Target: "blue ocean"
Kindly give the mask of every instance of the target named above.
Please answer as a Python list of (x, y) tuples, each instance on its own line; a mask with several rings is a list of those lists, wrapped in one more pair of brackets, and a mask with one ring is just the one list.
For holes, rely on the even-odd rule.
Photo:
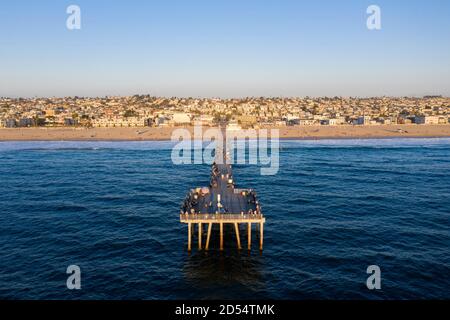
[[(362, 140), (281, 141), (280, 170), (276, 176), (261, 176), (259, 166), (235, 165), (234, 174), (237, 187), (256, 189), (266, 220), (263, 253), (258, 252), (256, 236), (252, 251), (237, 251), (235, 235), (229, 230), (225, 235), (226, 251), (219, 253), (217, 232), (213, 233), (210, 252), (187, 252), (187, 227), (179, 222), (180, 205), (190, 188), (209, 185), (210, 165), (173, 165), (171, 159), (172, 142), (0, 142), (0, 298), (5, 299), (450, 299), (450, 139), (381, 139)], [(81, 290), (68, 290), (66, 269), (70, 264), (81, 267)], [(368, 290), (366, 268), (375, 264), (381, 268), (381, 290)]]

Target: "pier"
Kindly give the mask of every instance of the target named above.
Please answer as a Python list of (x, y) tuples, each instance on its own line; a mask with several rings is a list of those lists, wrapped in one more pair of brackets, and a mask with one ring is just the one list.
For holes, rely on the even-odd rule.
[[(197, 188), (191, 190), (188, 194), (183, 203), (180, 214), (180, 222), (188, 225), (188, 251), (192, 251), (192, 241), (194, 234), (194, 226), (197, 225), (198, 239), (198, 250), (209, 250), (212, 231), (214, 225), (219, 225), (220, 241), (219, 250), (224, 251), (224, 225), (233, 225), (236, 238), (237, 249), (242, 250), (242, 245), (240, 231), (245, 230), (247, 237), (247, 249), (251, 251), (252, 243), (252, 226), (256, 225), (259, 232), (259, 249), (263, 251), (264, 228), (265, 218), (262, 213), (255, 190), (249, 189), (242, 189), (236, 188), (226, 142), (226, 128), (223, 124), (221, 128), (222, 131), (223, 143), (218, 145), (215, 151), (215, 161), (212, 166), (210, 183), (209, 187)], [(207, 229), (206, 239), (203, 244), (204, 225)]]

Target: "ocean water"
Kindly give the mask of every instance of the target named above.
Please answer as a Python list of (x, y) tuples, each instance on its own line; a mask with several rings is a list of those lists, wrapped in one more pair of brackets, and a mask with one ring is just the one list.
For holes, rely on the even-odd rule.
[[(256, 189), (266, 217), (264, 251), (236, 252), (234, 234), (226, 232), (226, 249), (224, 253), (217, 252), (217, 232), (213, 235), (211, 252), (186, 251), (187, 227), (179, 223), (179, 206), (190, 188), (209, 184), (209, 165), (173, 165), (170, 158), (172, 142), (0, 142), (0, 298), (7, 299), (348, 299), (450, 299), (450, 139), (387, 139), (370, 140), (282, 141), (280, 172), (275, 176), (261, 176), (258, 166), (234, 166), (236, 185)], [(372, 292), (366, 288), (366, 269), (370, 264), (381, 267), (382, 290)], [(72, 292), (66, 288), (66, 267), (73, 264), (80, 266), (82, 290)], [(257, 248), (256, 231), (253, 248)]]

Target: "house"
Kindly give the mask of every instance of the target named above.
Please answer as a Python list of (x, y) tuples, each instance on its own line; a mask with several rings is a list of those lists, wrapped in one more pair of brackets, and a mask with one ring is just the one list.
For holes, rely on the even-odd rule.
[(434, 125), (439, 124), (439, 117), (437, 116), (416, 116), (415, 119), (415, 123), (417, 124), (421, 124)]
[(19, 121), (19, 125), (17, 126), (22, 127), (29, 127), (34, 125), (35, 123), (35, 121), (31, 118), (21, 118)]
[(334, 126), (338, 124), (338, 120), (336, 119), (322, 119), (324, 120), (320, 120), (320, 124), (323, 125), (327, 125)]
[(172, 122), (173, 120), (174, 125), (187, 125), (191, 123), (191, 118), (189, 114), (180, 112), (178, 113), (174, 113), (172, 117)]
[(318, 123), (317, 120), (311, 119), (300, 119), (299, 121), (299, 125), (304, 126), (310, 126), (314, 125)]
[(194, 122), (203, 126), (213, 126), (214, 124), (214, 116), (210, 115), (202, 115), (195, 117)]
[(76, 119), (70, 118), (65, 118), (64, 123), (65, 126), (74, 126), (78, 124), (78, 121)]
[(236, 119), (238, 122), (238, 123), (242, 125), (242, 127), (250, 127), (254, 126), (257, 122), (257, 117), (253, 115), (240, 115), (242, 116), (237, 116)]
[(361, 116), (357, 118), (356, 123), (358, 125), (367, 125), (371, 124), (371, 117), (369, 116)]
[(7, 128), (12, 128), (17, 127), (17, 123), (15, 119), (7, 119), (3, 121), (3, 126)]

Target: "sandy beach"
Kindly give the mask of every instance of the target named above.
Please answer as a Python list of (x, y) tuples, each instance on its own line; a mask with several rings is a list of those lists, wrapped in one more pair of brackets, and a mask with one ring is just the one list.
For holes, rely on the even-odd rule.
[[(145, 127), (141, 128), (94, 128), (90, 129), (84, 128), (18, 128), (8, 129), (4, 128), (0, 129), (0, 141), (58, 141), (62, 140), (73, 141), (82, 141), (86, 140), (95, 141), (137, 141), (170, 140), (172, 132), (175, 128), (166, 128)], [(279, 129), (281, 139), (331, 139), (364, 138), (417, 137), (450, 137), (450, 125), (397, 125), (353, 126), (301, 126), (273, 128), (271, 129)], [(187, 127), (191, 132), (193, 131), (193, 127)]]

